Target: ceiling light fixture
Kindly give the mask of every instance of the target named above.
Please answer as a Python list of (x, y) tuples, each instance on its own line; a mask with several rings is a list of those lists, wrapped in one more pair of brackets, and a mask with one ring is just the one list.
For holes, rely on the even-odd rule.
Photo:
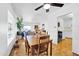
[(44, 7), (44, 9), (49, 9), (50, 8), (50, 4), (45, 4)]

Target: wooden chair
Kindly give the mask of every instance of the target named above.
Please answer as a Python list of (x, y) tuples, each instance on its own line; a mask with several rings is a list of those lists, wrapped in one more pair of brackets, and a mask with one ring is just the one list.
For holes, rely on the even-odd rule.
[[(47, 55), (48, 55), (48, 52), (49, 42), (44, 40), (49, 40), (49, 35), (46, 36), (43, 36), (39, 37), (39, 41), (38, 44), (32, 45), (31, 48), (27, 39), (26, 38), (25, 43), (26, 50), (28, 57), (30, 55), (34, 56), (35, 55), (36, 56), (37, 54), (37, 56), (42, 54), (43, 53)], [(33, 54), (30, 53), (34, 52), (33, 53)], [(32, 46), (32, 51), (31, 49)]]
[[(25, 42), (26, 52), (28, 56), (32, 55), (32, 56), (36, 55), (35, 50), (36, 48), (37, 50), (38, 45), (34, 45), (30, 46), (28, 40), (26, 38)], [(30, 48), (33, 47), (32, 49)], [(33, 51), (33, 55), (32, 53)]]
[(49, 41), (48, 41), (50, 37), (49, 35), (45, 35), (47, 36), (42, 36), (39, 38), (38, 51), (38, 55), (42, 55), (43, 54), (48, 56), (48, 51), (49, 45)]
[(30, 49), (30, 46), (28, 40), (26, 38), (25, 42), (26, 52), (28, 56), (30, 52), (29, 53)]

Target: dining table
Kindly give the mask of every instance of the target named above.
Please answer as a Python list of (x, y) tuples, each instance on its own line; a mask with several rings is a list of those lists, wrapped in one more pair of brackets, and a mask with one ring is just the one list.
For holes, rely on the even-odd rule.
[[(34, 51), (33, 51), (35, 46), (39, 44), (39, 37), (44, 36), (48, 35), (47, 34), (43, 34), (39, 35), (38, 34), (34, 35), (28, 36), (28, 38), (27, 38), (30, 46), (31, 48), (31, 55), (34, 55)], [(52, 40), (50, 39), (48, 40), (43, 40), (45, 41), (40, 43), (50, 42), (49, 43), (49, 48), (48, 46), (49, 50), (48, 52), (50, 52), (49, 55), (52, 56)]]

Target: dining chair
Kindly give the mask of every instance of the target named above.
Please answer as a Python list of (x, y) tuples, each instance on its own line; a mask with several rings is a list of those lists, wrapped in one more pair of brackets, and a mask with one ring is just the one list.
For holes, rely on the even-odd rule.
[(39, 41), (38, 48), (38, 55), (43, 55), (41, 54), (46, 55), (48, 56), (48, 54), (49, 42), (50, 36), (48, 35), (43, 36), (39, 37)]
[(25, 42), (26, 52), (28, 56), (30, 52), (28, 51), (30, 51), (30, 47), (29, 43), (27, 39), (25, 39)]
[[(26, 52), (28, 56), (33, 56), (38, 55), (34, 52), (36, 52), (35, 49), (37, 49), (38, 45), (37, 44), (35, 45), (30, 46), (28, 39), (26, 39), (25, 42)], [(31, 48), (32, 46), (32, 50)], [(33, 51), (33, 55), (32, 53)]]
[[(38, 42), (39, 43), (31, 46), (30, 45), (27, 38), (25, 41), (26, 52), (28, 56), (30, 55), (34, 56), (38, 56), (44, 53), (44, 55), (48, 55), (48, 51), (49, 43), (47, 40), (49, 40), (49, 35), (45, 36), (43, 36), (39, 37)], [(32, 47), (32, 48), (31, 49), (31, 47)], [(32, 53), (34, 54), (31, 54)]]

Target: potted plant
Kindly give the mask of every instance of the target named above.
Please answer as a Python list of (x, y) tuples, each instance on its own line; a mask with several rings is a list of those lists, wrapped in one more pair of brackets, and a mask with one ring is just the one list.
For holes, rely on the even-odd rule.
[(17, 26), (17, 30), (18, 28), (17, 35), (21, 37), (22, 30), (23, 26), (23, 18), (19, 17), (17, 17), (17, 24), (16, 22)]

